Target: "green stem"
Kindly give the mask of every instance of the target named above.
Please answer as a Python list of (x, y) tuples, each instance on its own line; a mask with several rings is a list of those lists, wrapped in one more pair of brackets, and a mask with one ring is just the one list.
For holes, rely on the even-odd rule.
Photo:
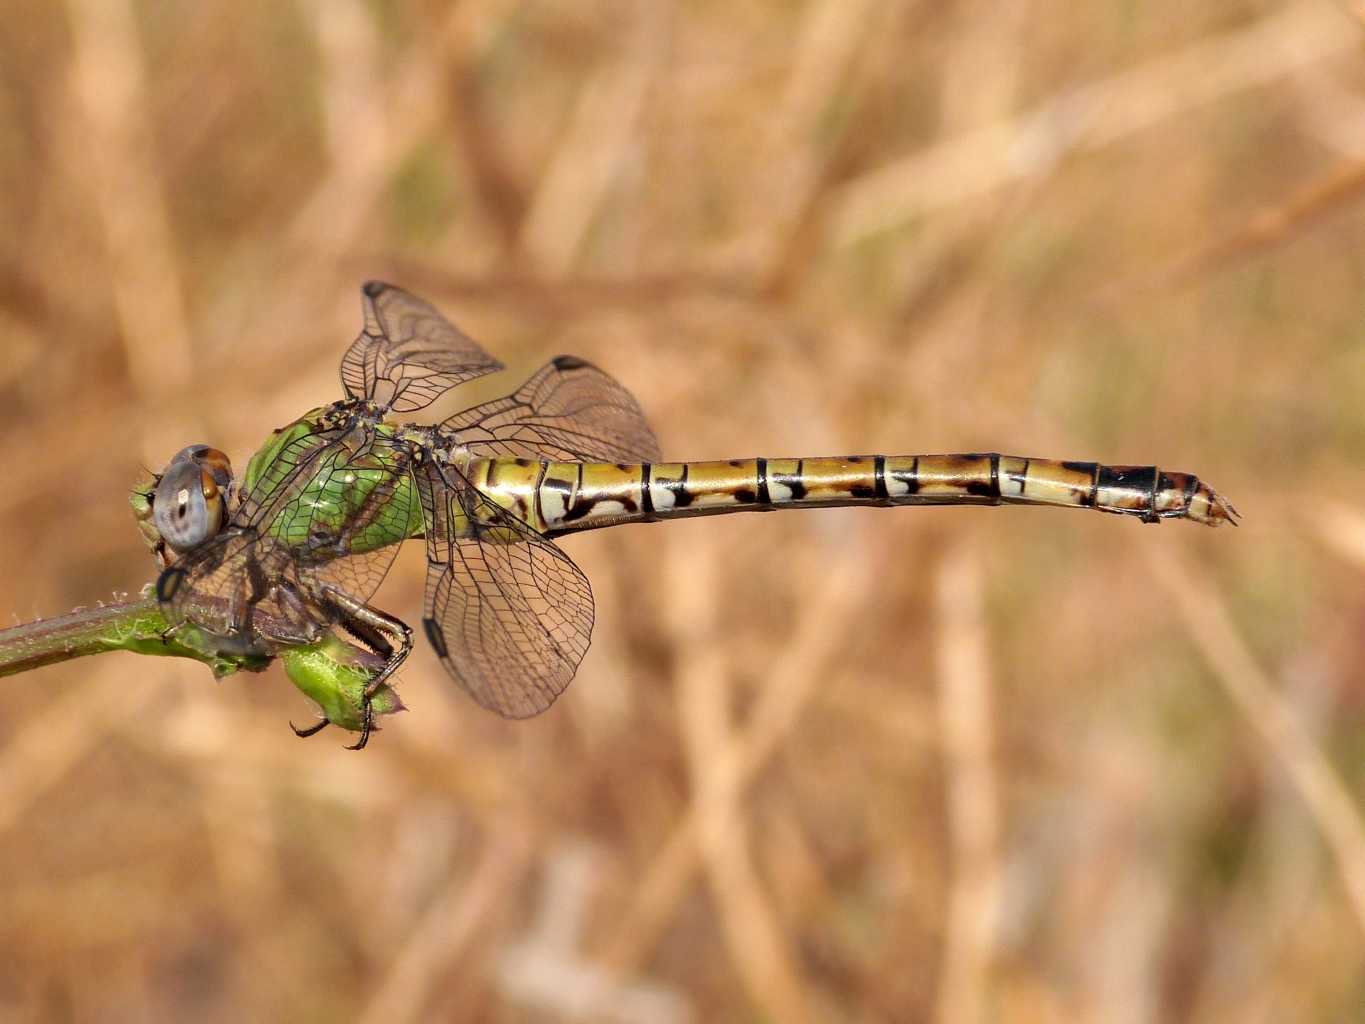
[(172, 632), (154, 599), (144, 598), (75, 611), (66, 615), (31, 622), (0, 631), (0, 676), (12, 675), (47, 665), (113, 650), (126, 650), (148, 655), (182, 657), (199, 661), (221, 676), (240, 670), (260, 671), (271, 659), (262, 655), (224, 655), (216, 652), (197, 629), (183, 627)]
[[(0, 677), (76, 658), (118, 650), (154, 656), (185, 657), (205, 664), (219, 677), (239, 671), (262, 671), (274, 658), (265, 653), (222, 653), (222, 644), (186, 622), (172, 630), (154, 598), (118, 602), (0, 630)], [(362, 728), (365, 690), (385, 659), (343, 641), (328, 630), (317, 642), (286, 647), (277, 652), (292, 682), (319, 705), (324, 717), (333, 724), (352, 731)], [(387, 715), (403, 709), (402, 701), (391, 687), (383, 684), (369, 699), (375, 715)]]

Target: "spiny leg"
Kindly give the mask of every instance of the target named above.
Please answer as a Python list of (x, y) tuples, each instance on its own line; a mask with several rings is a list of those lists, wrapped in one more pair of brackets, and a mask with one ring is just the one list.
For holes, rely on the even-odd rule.
[(331, 724), (330, 721), (324, 718), (313, 726), (302, 729), (296, 726), (290, 721), (290, 727), (296, 736), (302, 738), (306, 738), (316, 734)]
[(375, 653), (387, 661), (393, 655), (393, 647), (379, 630), (358, 619), (344, 619), (339, 623), (348, 633), (366, 645)]
[[(339, 623), (344, 630), (367, 645), (372, 651), (386, 660), (386, 666), (393, 657), (394, 649), (381, 632), (358, 618), (343, 617)], [(362, 696), (363, 707), (362, 716), (362, 733), (358, 743), (348, 749), (362, 750), (367, 743), (373, 727), (372, 697), (377, 688), (373, 692), (368, 684)]]
[(325, 585), (321, 589), (322, 596), (339, 614), (339, 624), (350, 633), (372, 647), (385, 661), (384, 667), (367, 683), (362, 696), (362, 727), (360, 739), (347, 749), (360, 750), (366, 746), (373, 727), (372, 698), (409, 654), (413, 646), (411, 629), (400, 620), (358, 600), (333, 586)]

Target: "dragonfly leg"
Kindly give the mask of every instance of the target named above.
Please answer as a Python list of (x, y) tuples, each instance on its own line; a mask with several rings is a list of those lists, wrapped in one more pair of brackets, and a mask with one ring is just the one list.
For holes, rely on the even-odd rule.
[(361, 750), (367, 744), (373, 723), (372, 698), (409, 654), (413, 648), (411, 628), (400, 620), (356, 599), (335, 587), (324, 585), (321, 589), (321, 598), (337, 612), (339, 624), (358, 639), (370, 646), (385, 660), (384, 666), (368, 683), (363, 694), (363, 722), (360, 740), (349, 749)]
[(331, 724), (326, 718), (309, 727), (301, 729), (290, 722), (290, 726), (296, 736), (302, 738), (306, 738), (316, 734)]
[(363, 698), (363, 713), (361, 735), (356, 744), (348, 745), (347, 749), (356, 751), (363, 750), (367, 744), (373, 728), (373, 709), (371, 699), (367, 696)]
[(338, 593), (329, 595), (343, 613), (340, 625), (358, 639), (374, 648), (375, 652), (385, 659), (385, 666), (366, 684), (365, 695), (367, 700), (373, 696), (406, 658), (413, 648), (412, 631), (403, 621), (342, 594), (345, 604), (337, 600)]
[(270, 639), (287, 644), (304, 644), (316, 642), (323, 635), (324, 625), (310, 614), (308, 605), (293, 582), (277, 581), (268, 592), (273, 596), (282, 615), (282, 619), (271, 624)]

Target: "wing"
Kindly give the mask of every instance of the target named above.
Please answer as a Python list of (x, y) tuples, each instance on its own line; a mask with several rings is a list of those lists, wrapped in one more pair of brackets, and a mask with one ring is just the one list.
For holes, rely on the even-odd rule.
[(402, 542), (421, 528), (421, 514), (411, 482), (409, 449), (381, 435), (370, 434), (358, 448), (340, 445), (322, 459), (313, 486), (308, 487), (280, 512), (279, 522), (288, 524), (287, 537), (304, 579), (331, 584), (362, 602), (369, 602), (392, 566)]
[(341, 381), (348, 397), (369, 399), (388, 411), (409, 412), (424, 408), (450, 388), (504, 367), (427, 303), (397, 287), (372, 280), (363, 286), (364, 328), (341, 361)]
[(229, 524), (216, 536), (175, 560), (159, 577), (155, 591), (164, 614), (173, 623), (188, 621), (220, 636), (237, 638), (249, 644), (255, 624), (255, 607), (265, 599), (272, 579), (277, 580), (295, 568), (286, 546), (270, 533), (270, 523), (294, 504), (329, 452), (338, 446), (341, 432), (315, 424), (295, 424), (258, 476), (242, 494)]
[(655, 462), (661, 460), (658, 443), (635, 398), (621, 385), (594, 365), (572, 356), (559, 356), (543, 367), (513, 394), (472, 408), (445, 420), (442, 426), (455, 432), (460, 443), (477, 455), (522, 457), (568, 461)]
[(188, 622), (249, 648), (260, 635), (283, 641), (304, 635), (311, 620), (302, 607), (292, 602), (281, 603), (282, 593), (271, 589), (271, 583), (287, 579), (296, 583), (295, 566), (285, 546), (248, 528), (230, 527), (204, 544), (187, 553), (163, 571), (156, 584), (156, 595), (164, 615), (173, 624)]
[(343, 431), (317, 422), (310, 423), (299, 421), (284, 429), (287, 435), (264, 464), (255, 479), (242, 481), (242, 490), (238, 505), (233, 514), (231, 525), (239, 527), (253, 527), (272, 520), (285, 508), (295, 501), (330, 455), (343, 443)]
[(448, 671), (479, 704), (508, 718), (531, 717), (547, 709), (572, 679), (590, 643), (594, 609), (590, 585), (579, 569), (550, 541), (480, 494), (457, 470), (426, 465), (417, 469), (418, 492), (427, 518), (428, 573), (424, 625), (428, 639)]
[(221, 636), (249, 638), (257, 633), (282, 642), (292, 640), (326, 617), (320, 610), (304, 606), (312, 584), (331, 583), (362, 602), (370, 600), (390, 568), (401, 542), (420, 521), (410, 480), (408, 448), (370, 431), (295, 426), (293, 435), (275, 452), (243, 498), (230, 526), (214, 539), (179, 558), (158, 581), (158, 597), (172, 621), (188, 620)]
[(349, 431), (312, 426), (294, 436), (271, 458), (242, 500), (232, 524), (282, 543), (298, 564), (305, 578), (334, 584), (362, 602), (368, 601), (378, 588), (396, 556), (401, 540), (413, 532), (410, 527), (420, 514), (409, 481), (409, 451), (405, 446), (367, 428), (354, 428)]

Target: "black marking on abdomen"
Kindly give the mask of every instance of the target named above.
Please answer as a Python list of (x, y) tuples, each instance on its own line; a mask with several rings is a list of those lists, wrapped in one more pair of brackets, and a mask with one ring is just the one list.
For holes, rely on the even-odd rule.
[(573, 507), (566, 510), (562, 517), (562, 521), (566, 523), (574, 522), (585, 517), (589, 514), (596, 503), (596, 499), (585, 499), (581, 498), (574, 503)]
[(804, 460), (798, 458), (795, 472), (791, 474), (779, 473), (773, 475), (772, 480), (790, 492), (790, 497), (783, 500), (794, 501), (800, 501), (806, 496), (807, 489), (802, 478)]
[(422, 621), (428, 641), (439, 657), (443, 659), (448, 659), (448, 649), (443, 635), (436, 620), (425, 616)]
[(537, 488), (538, 492), (541, 486), (555, 490), (561, 494), (563, 498), (562, 504), (567, 510), (574, 491), (573, 485), (566, 481), (556, 478), (543, 477), (541, 483)]
[(673, 508), (684, 508), (693, 503), (693, 496), (688, 489), (689, 467), (685, 462), (682, 467), (682, 475), (676, 479), (660, 479), (660, 483), (673, 495)]
[(1031, 458), (1025, 458), (1023, 467), (1017, 481), (1019, 493), (1021, 496), (1025, 494), (1026, 488), (1026, 484), (1031, 462)]
[(756, 462), (757, 468), (757, 501), (764, 505), (772, 505), (768, 477), (768, 466), (766, 458), (758, 458)]
[(562, 518), (563, 522), (573, 522), (586, 516), (595, 504), (595, 499), (586, 499), (582, 496), (584, 464), (579, 462), (576, 469), (576, 482), (574, 488), (572, 506), (566, 508)]
[(603, 501), (616, 501), (620, 503), (624, 512), (634, 514), (639, 511), (639, 507), (635, 499), (628, 495), (623, 494), (614, 496), (608, 495), (598, 497), (586, 498), (580, 497), (575, 503), (572, 509), (568, 510), (563, 517), (564, 522), (574, 522), (589, 516), (598, 504)]
[(876, 455), (874, 461), (874, 492), (876, 497), (881, 500), (887, 500), (889, 496), (886, 480), (886, 461), (884, 455)]
[(641, 504), (647, 521), (656, 521), (655, 510), (651, 490), (651, 464), (647, 462), (641, 465)]
[(1141, 489), (1150, 490), (1155, 487), (1159, 480), (1156, 467), (1151, 466), (1135, 467), (1116, 467), (1103, 465), (1098, 467), (1097, 477), (1099, 486), (1104, 489), (1119, 489), (1131, 491), (1137, 491)]
[(1065, 461), (1060, 464), (1066, 469), (1075, 472), (1086, 472), (1090, 474), (1092, 479), (1089, 494), (1081, 499), (1081, 505), (1087, 507), (1095, 507), (1099, 488), (1101, 466), (1095, 463), (1072, 461)]
[(983, 453), (971, 453), (962, 458), (971, 460), (990, 459), (990, 476), (986, 480), (974, 479), (965, 482), (964, 491), (971, 496), (991, 499), (997, 502), (999, 497), (998, 480), (998, 455)]
[[(877, 497), (875, 485), (871, 486), (863, 483), (849, 485), (849, 495), (857, 500), (870, 501)], [(844, 460), (848, 465), (861, 466), (865, 461), (865, 457), (858, 455), (848, 455)]]
[(539, 466), (539, 470), (535, 484), (532, 490), (532, 514), (536, 524), (546, 524), (546, 519), (544, 515), (541, 498), (541, 488), (545, 481), (549, 467), (549, 463), (542, 460)]
[(917, 494), (920, 488), (920, 483), (918, 474), (919, 466), (919, 457), (915, 456), (912, 461), (912, 465), (909, 471), (893, 469), (891, 475), (893, 480), (905, 486), (907, 495)]

